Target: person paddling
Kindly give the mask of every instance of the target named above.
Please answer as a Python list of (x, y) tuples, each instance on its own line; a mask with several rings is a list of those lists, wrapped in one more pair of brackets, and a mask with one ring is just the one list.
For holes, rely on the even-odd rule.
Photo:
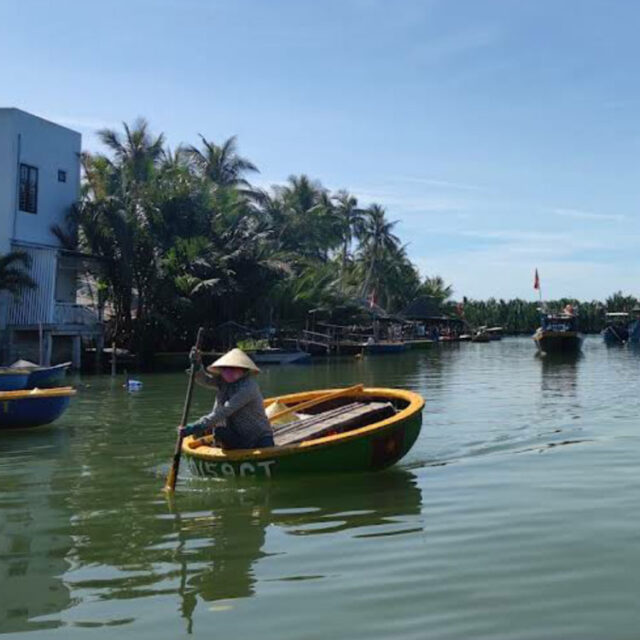
[(215, 440), (225, 449), (241, 449), (274, 447), (273, 431), (264, 409), (262, 394), (254, 376), (260, 371), (250, 358), (242, 350), (234, 348), (203, 370), (200, 352), (193, 348), (189, 358), (199, 369), (194, 380), (203, 387), (217, 389), (217, 394), (212, 411), (195, 422), (182, 427), (182, 436), (192, 435), (199, 437), (212, 430)]

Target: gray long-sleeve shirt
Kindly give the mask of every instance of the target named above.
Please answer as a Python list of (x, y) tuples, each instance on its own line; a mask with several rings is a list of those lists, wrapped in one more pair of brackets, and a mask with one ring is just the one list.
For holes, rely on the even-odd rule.
[(198, 421), (209, 427), (221, 427), (233, 430), (246, 444), (247, 448), (255, 446), (262, 437), (274, 434), (265, 412), (262, 395), (259, 386), (252, 375), (248, 375), (235, 382), (230, 384), (207, 375), (203, 370), (196, 375), (196, 381), (203, 386), (217, 389), (217, 394), (212, 411)]

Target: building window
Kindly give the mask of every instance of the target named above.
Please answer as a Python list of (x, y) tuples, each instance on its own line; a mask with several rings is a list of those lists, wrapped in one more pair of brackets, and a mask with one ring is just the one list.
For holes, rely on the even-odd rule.
[(67, 179), (67, 172), (64, 170), (58, 170), (58, 182), (66, 183)]
[(20, 164), (19, 199), (19, 207), (21, 211), (34, 214), (37, 213), (38, 179), (38, 168), (24, 164)]

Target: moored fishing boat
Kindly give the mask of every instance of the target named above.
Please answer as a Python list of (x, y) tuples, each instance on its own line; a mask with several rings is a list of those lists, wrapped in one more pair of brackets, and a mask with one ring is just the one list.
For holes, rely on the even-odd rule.
[[(420, 395), (403, 389), (361, 388), (348, 390), (349, 394), (316, 404), (307, 414), (299, 415), (296, 420), (274, 427), (275, 446), (259, 450), (222, 450), (210, 442), (197, 446), (200, 442), (189, 436), (183, 440), (182, 451), (194, 474), (207, 477), (248, 477), (269, 478), (294, 473), (365, 471), (383, 469), (400, 460), (412, 447), (420, 433), (424, 400)], [(319, 390), (283, 396), (265, 401), (265, 407), (276, 402), (287, 407), (309, 403), (337, 390)]]
[(307, 362), (311, 359), (310, 353), (299, 350), (290, 350), (275, 348), (269, 348), (250, 351), (246, 352), (256, 364), (297, 364)]
[(51, 389), (38, 389), (0, 392), (0, 430), (18, 428), (39, 426), (53, 422), (65, 411), (69, 404), (71, 397), (77, 393), (72, 387), (60, 387)]
[(365, 352), (369, 354), (380, 354), (399, 353), (407, 350), (407, 344), (403, 342), (380, 341), (382, 342), (378, 342), (366, 343), (365, 348)]
[(541, 313), (541, 325), (532, 336), (538, 350), (542, 354), (576, 354), (580, 351), (582, 339), (577, 329), (577, 318), (570, 304), (560, 313)]
[(504, 331), (503, 327), (499, 326), (493, 326), (495, 327), (490, 327), (486, 329), (486, 333), (487, 332), (491, 341), (498, 341), (502, 339)]
[(490, 335), (486, 327), (480, 327), (471, 335), (471, 341), (477, 343), (488, 343), (490, 340)]
[(337, 353), (344, 355), (353, 355), (362, 354), (366, 345), (366, 341), (346, 340), (340, 340), (337, 344)]
[(45, 367), (36, 364), (26, 360), (18, 360), (11, 365), (10, 369), (27, 371), (29, 375), (25, 388), (29, 389), (38, 388), (47, 388), (59, 386), (62, 383), (67, 372), (72, 363), (66, 362), (56, 365)]
[(635, 307), (632, 311), (631, 320), (628, 326), (628, 343), (636, 348), (640, 343), (640, 307)]
[(605, 314), (605, 327), (602, 331), (603, 340), (607, 346), (624, 345), (629, 339), (629, 313), (625, 312), (609, 312)]

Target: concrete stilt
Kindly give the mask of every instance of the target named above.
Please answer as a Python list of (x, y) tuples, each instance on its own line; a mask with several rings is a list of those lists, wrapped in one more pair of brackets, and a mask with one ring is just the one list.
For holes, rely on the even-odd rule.
[(102, 364), (102, 357), (104, 346), (104, 336), (105, 335), (101, 334), (96, 337), (95, 343), (96, 347), (96, 351), (95, 364), (96, 372), (101, 372)]
[(81, 357), (82, 339), (80, 335), (72, 336), (72, 366), (75, 370), (79, 370), (81, 367)]
[(50, 331), (43, 331), (43, 359), (42, 366), (51, 366), (52, 353), (53, 345), (53, 340), (52, 335)]

